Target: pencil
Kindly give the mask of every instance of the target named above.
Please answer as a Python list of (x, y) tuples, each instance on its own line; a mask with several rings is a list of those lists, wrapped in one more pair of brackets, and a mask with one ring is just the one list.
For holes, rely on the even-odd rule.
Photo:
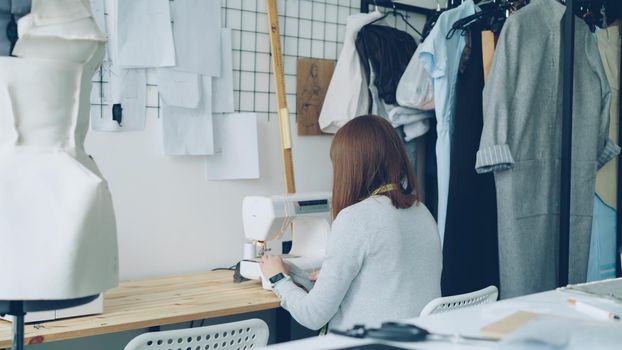
[(572, 299), (568, 299), (568, 304), (573, 305), (577, 311), (601, 320), (620, 320), (620, 316), (608, 311), (586, 303)]

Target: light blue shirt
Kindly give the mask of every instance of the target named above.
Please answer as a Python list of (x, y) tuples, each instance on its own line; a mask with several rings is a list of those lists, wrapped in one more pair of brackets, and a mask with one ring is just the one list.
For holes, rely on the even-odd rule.
[(598, 195), (594, 195), (594, 209), (588, 266), (587, 279), (588, 282), (596, 281), (616, 277), (616, 214), (616, 210), (604, 203)]
[(450, 170), (450, 155), (451, 135), (453, 130), (454, 102), (455, 88), (461, 57), (466, 44), (464, 36), (459, 30), (449, 39), (445, 38), (454, 23), (459, 20), (475, 13), (478, 8), (472, 0), (467, 0), (457, 8), (444, 12), (440, 17), (429, 35), (420, 47), (419, 60), (433, 80), (435, 107), (437, 122), (437, 140), (436, 147), (438, 182), (438, 224), (441, 243), (443, 240), (447, 210)]

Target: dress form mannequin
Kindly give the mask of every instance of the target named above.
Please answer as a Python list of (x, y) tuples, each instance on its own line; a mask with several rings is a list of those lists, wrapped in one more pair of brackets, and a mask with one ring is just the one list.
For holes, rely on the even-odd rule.
[(32, 0), (32, 12), (18, 21), (19, 38), (13, 51), (14, 57), (0, 57), (0, 240), (4, 249), (0, 255), (0, 313), (7, 313), (19, 303), (23, 312), (74, 306), (92, 300), (100, 293), (118, 284), (118, 263), (115, 218), (108, 186), (94, 162), (83, 150), (88, 125), (92, 76), (102, 63), (106, 39), (91, 16), (89, 0)]

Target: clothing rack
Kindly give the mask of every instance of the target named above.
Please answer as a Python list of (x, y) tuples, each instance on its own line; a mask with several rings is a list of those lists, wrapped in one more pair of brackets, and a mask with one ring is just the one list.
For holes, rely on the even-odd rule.
[[(621, 249), (616, 252), (616, 277), (622, 277), (622, 264), (621, 260), (622, 248), (622, 210), (620, 210), (619, 203), (616, 209), (616, 230), (617, 234), (616, 249)], [(619, 202), (622, 197), (622, 163), (619, 156), (617, 167), (617, 201)], [(619, 122), (622, 118), (622, 112), (620, 112), (620, 108), (618, 108), (618, 145), (622, 147), (622, 141), (621, 137), (622, 133), (622, 123)], [(620, 88), (619, 92), (620, 102), (622, 99), (622, 79), (620, 79)], [(622, 53), (621, 51), (620, 70), (622, 73)], [(622, 29), (622, 23), (620, 29)]]
[[(565, 1), (566, 7), (563, 38), (562, 55), (564, 67), (563, 76), (564, 87), (562, 125), (562, 160), (560, 228), (559, 280), (559, 286), (565, 286), (568, 281), (570, 210), (571, 173), (572, 123), (573, 82), (575, 20), (568, 21), (567, 18), (575, 18), (575, 1)], [(621, 255), (622, 249), (622, 211), (617, 207), (616, 212), (616, 277), (622, 277)], [(622, 197), (622, 163), (618, 155), (617, 177), (617, 194), (618, 202)], [(622, 147), (622, 125), (620, 121), (622, 117), (622, 113), (618, 110), (618, 145)], [(622, 100), (622, 80), (620, 86), (620, 97)], [(622, 70), (622, 58), (621, 60), (621, 72)]]
[(563, 19), (563, 39), (561, 47), (562, 51), (563, 76), (562, 129), (561, 181), (560, 210), (559, 253), (558, 286), (564, 286), (568, 285), (569, 269), (570, 225), (571, 183), (572, 139), (572, 131), (574, 72), (574, 49), (575, 29), (574, 0), (566, 2), (566, 10)]
[(412, 5), (408, 5), (398, 2), (387, 0), (361, 0), (361, 3), (360, 7), (361, 13), (369, 13), (369, 6), (372, 5), (398, 10), (421, 14), (427, 16), (432, 14), (435, 10), (427, 8)]
[[(563, 40), (561, 48), (563, 72), (562, 152), (561, 159), (560, 225), (559, 240), (559, 261), (558, 286), (564, 286), (568, 284), (569, 270), (570, 222), (571, 187), (572, 139), (572, 131), (574, 70), (575, 8), (575, 0), (565, 1), (566, 7), (563, 23)], [(361, 0), (361, 12), (369, 13), (369, 5), (373, 5), (403, 10), (427, 15), (431, 14), (434, 10), (388, 1)], [(622, 210), (617, 209), (617, 247), (622, 246)], [(622, 162), (618, 161), (617, 198), (622, 198), (622, 182), (620, 174), (622, 174)], [(622, 276), (622, 270), (620, 262), (620, 252), (616, 252), (617, 262), (616, 266), (617, 276)], [(622, 146), (622, 113), (620, 112), (618, 144)]]

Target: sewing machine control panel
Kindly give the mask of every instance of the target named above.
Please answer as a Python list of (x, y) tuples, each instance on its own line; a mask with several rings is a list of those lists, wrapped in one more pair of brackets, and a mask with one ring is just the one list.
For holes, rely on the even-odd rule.
[(309, 200), (297, 201), (295, 204), (295, 211), (297, 215), (300, 214), (321, 213), (330, 211), (330, 202), (326, 199), (321, 200)]

